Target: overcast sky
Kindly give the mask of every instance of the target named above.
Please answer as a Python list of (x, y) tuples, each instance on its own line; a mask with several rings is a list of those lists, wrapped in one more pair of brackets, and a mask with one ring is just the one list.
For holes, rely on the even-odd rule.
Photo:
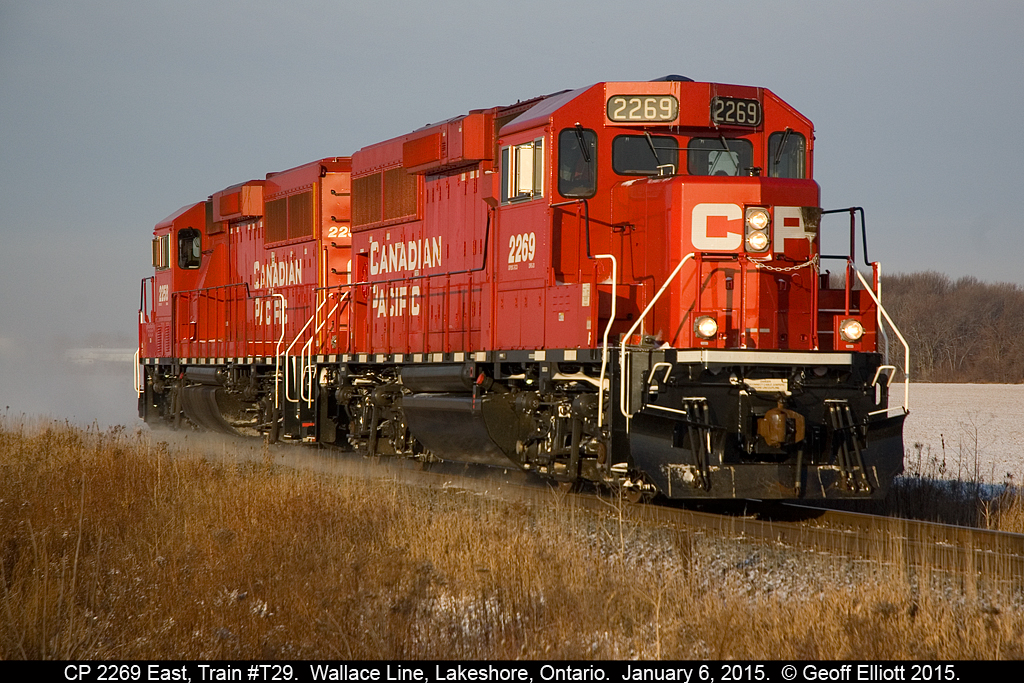
[(1024, 284), (1019, 193), (1024, 184), (1024, 2), (758, 0), (642, 3), (619, 0), (482, 2), (478, 0), (393, 1), (148, 0), (0, 0), (0, 405), (18, 401), (4, 385), (30, 349), (43, 350), (119, 338), (133, 344), (141, 278), (149, 274), (151, 227), (177, 208), (233, 184), (327, 156), (339, 155), (460, 113), (605, 80), (647, 80), (674, 72), (698, 80), (766, 86), (809, 117), (816, 126), (815, 170), (825, 208), (857, 205), (866, 208), (870, 257), (883, 263), (883, 272), (931, 270)]

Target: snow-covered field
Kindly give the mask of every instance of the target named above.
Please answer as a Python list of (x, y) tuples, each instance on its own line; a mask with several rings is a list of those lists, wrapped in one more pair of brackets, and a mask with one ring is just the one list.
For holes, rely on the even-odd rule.
[[(1010, 474), (1017, 485), (1024, 481), (1024, 392), (1024, 385), (958, 384), (912, 384), (910, 388), (910, 412), (905, 424), (906, 470), (910, 472), (917, 468), (920, 456), (920, 467), (925, 473), (934, 474), (944, 465), (943, 477), (972, 479), (976, 477), (987, 483), (1003, 483)], [(893, 385), (892, 399), (902, 398), (902, 388)]]

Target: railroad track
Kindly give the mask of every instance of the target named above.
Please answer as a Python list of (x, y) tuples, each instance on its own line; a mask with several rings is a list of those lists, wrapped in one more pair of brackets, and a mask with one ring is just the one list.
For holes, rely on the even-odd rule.
[[(480, 465), (446, 462), (423, 465), (404, 459), (377, 458), (369, 459), (347, 452), (325, 448), (315, 455), (306, 449), (283, 444), (274, 448), (291, 450), (280, 464), (337, 474), (393, 477), (398, 481), (412, 485), (458, 488), (542, 505), (555, 503), (601, 514), (613, 514), (630, 523), (695, 530), (762, 543), (774, 543), (850, 557), (960, 572), (973, 572), (997, 579), (1024, 579), (1024, 535), (793, 504), (760, 505), (756, 503), (723, 506), (713, 512), (677, 505), (633, 504), (620, 497), (597, 491), (565, 492), (531, 474)], [(251, 447), (255, 440), (240, 440)]]
[(632, 504), (619, 497), (591, 491), (566, 493), (525, 473), (508, 470), (498, 478), (492, 468), (437, 463), (417, 472), (409, 481), (432, 479), (436, 485), (466, 487), (541, 504), (554, 502), (597, 513), (620, 515), (625, 522), (698, 530), (765, 543), (776, 543), (844, 556), (962, 573), (969, 572), (1005, 580), (1024, 578), (1024, 535), (1012, 533), (791, 504), (749, 505), (745, 511), (742, 507), (711, 512), (676, 505)]

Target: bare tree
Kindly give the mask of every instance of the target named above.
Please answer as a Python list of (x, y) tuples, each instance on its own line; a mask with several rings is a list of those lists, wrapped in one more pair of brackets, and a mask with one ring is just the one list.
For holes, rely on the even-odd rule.
[(985, 283), (974, 277), (965, 277), (955, 281), (942, 273), (927, 271), (922, 273), (896, 274), (886, 277), (884, 285), (884, 303), (911, 346), (912, 376), (923, 381), (967, 382), (1024, 382), (1024, 287), (1008, 283)]

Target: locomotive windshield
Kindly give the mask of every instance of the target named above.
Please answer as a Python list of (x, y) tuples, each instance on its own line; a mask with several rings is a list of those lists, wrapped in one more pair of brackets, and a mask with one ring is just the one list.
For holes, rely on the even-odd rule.
[(693, 138), (689, 141), (687, 158), (689, 174), (707, 176), (727, 176), (748, 175), (753, 171), (752, 154), (752, 142), (742, 139), (731, 139), (727, 141), (723, 138)]
[(678, 144), (675, 138), (663, 136), (619, 135), (612, 142), (612, 164), (614, 172), (620, 175), (657, 175), (664, 169), (674, 172), (678, 169)]
[(784, 131), (773, 133), (769, 136), (768, 151), (769, 176), (783, 178), (805, 178), (805, 155), (806, 144), (804, 136), (788, 128)]

